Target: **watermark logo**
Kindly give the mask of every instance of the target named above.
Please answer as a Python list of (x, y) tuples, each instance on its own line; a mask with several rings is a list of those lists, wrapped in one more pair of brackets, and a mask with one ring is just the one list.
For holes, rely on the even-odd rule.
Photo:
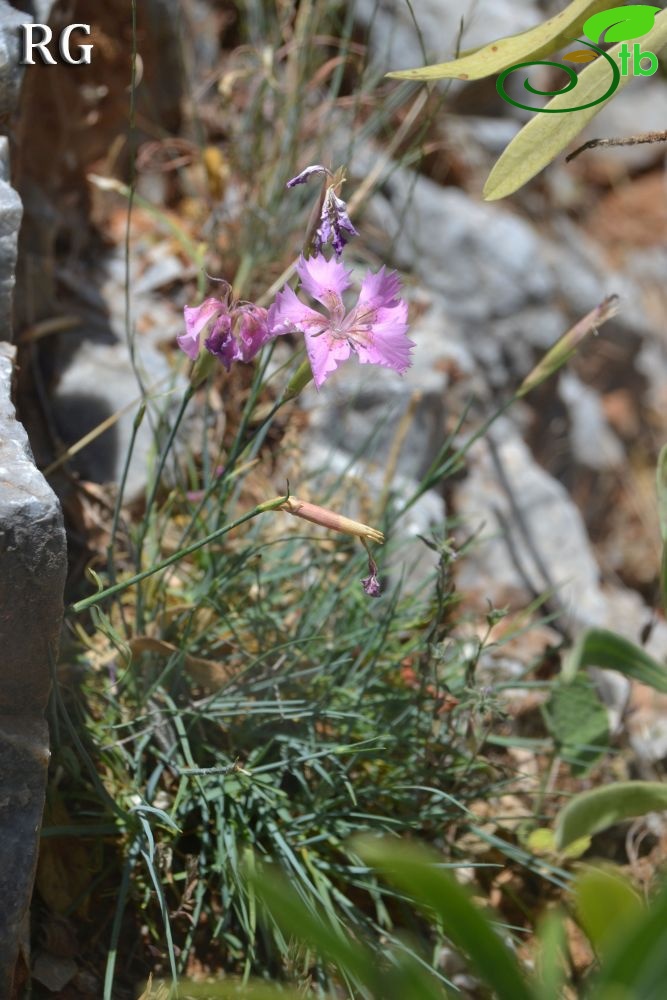
[[(588, 48), (575, 50), (562, 57), (572, 63), (590, 62), (602, 56), (610, 66), (612, 78), (607, 91), (601, 96), (584, 104), (570, 108), (538, 108), (515, 100), (508, 95), (505, 89), (505, 83), (509, 75), (519, 69), (541, 65), (562, 69), (568, 76), (568, 82), (560, 89), (553, 91), (542, 91), (533, 87), (526, 78), (523, 85), (525, 90), (534, 95), (542, 97), (552, 97), (572, 91), (577, 86), (578, 76), (573, 67), (556, 62), (543, 60), (520, 63), (507, 68), (498, 78), (496, 85), (500, 98), (516, 107), (538, 113), (566, 113), (583, 110), (608, 100), (617, 89), (623, 76), (650, 76), (656, 73), (659, 65), (657, 55), (649, 51), (642, 51), (640, 42), (634, 41), (631, 47), (627, 42), (640, 38), (653, 28), (656, 15), (662, 8), (644, 4), (635, 4), (619, 8), (601, 11), (588, 18), (582, 27), (587, 38), (577, 40)], [(618, 55), (619, 63), (600, 47), (601, 42), (608, 43), (622, 42)]]
[[(35, 65), (35, 54), (43, 64), (52, 65), (57, 65), (58, 61), (48, 47), (53, 39), (53, 33), (49, 25), (37, 23), (20, 25), (21, 33), (21, 52), (19, 60), (20, 65)], [(76, 58), (71, 52), (71, 37), (73, 32), (78, 31), (90, 36), (91, 29), (89, 24), (76, 23), (65, 26), (58, 37), (58, 52), (62, 60), (69, 65), (90, 65), (91, 61), (92, 44), (78, 44), (75, 48), (79, 51)]]

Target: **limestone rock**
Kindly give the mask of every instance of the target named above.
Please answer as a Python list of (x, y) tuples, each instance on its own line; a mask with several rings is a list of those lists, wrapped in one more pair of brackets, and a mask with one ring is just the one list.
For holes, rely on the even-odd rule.
[(22, 76), (22, 69), (19, 65), (20, 49), (19, 25), (31, 22), (32, 18), (27, 14), (19, 10), (15, 10), (11, 4), (3, 0), (0, 4), (0, 117), (13, 113), (17, 103)]
[[(599, 570), (591, 548), (581, 514), (563, 486), (536, 463), (527, 447), (512, 428), (508, 420), (498, 422), (494, 430), (499, 459), (513, 490), (522, 518), (555, 588), (558, 601), (562, 605), (571, 624), (580, 628), (605, 622), (605, 603), (599, 581)], [(522, 537), (508, 497), (499, 480), (486, 443), (482, 440), (469, 451), (469, 475), (455, 490), (455, 508), (464, 514), (468, 530), (480, 530), (479, 541), (462, 565), (457, 579), (461, 591), (474, 590), (502, 605), (511, 594), (521, 594), (526, 604), (530, 598), (511, 552), (516, 554), (539, 592), (549, 590), (549, 585)], [(503, 525), (507, 528), (510, 546), (503, 535)]]
[(65, 538), (61, 508), (53, 492), (35, 466), (24, 429), (15, 419), (14, 409), (9, 399), (13, 348), (0, 343), (0, 610), (0, 647), (2, 651), (2, 671), (0, 675), (0, 713), (41, 714), (45, 708), (50, 686), (49, 659), (54, 657), (63, 610), (63, 591), (66, 571)]
[(526, 305), (551, 301), (556, 289), (553, 272), (546, 254), (545, 243), (528, 223), (506, 209), (495, 205), (480, 204), (458, 189), (441, 187), (424, 177), (415, 177), (408, 171), (396, 170), (383, 186), (384, 195), (376, 195), (371, 201), (370, 216), (387, 232), (394, 243), (395, 261), (401, 267), (413, 267), (421, 283), (444, 297), (450, 314), (455, 318), (471, 322), (512, 315)]
[(48, 730), (43, 715), (51, 684), (51, 666), (55, 661), (63, 608), (63, 593), (67, 562), (63, 518), (57, 499), (34, 464), (24, 428), (16, 421), (10, 395), (14, 348), (0, 342), (0, 644), (2, 659), (0, 666), (0, 899), (0, 996), (10, 997), (14, 970), (34, 880), (48, 760)]
[(0, 910), (0, 997), (9, 998), (12, 994), (12, 982), (20, 944), (24, 936), (24, 924), (28, 911), (38, 856), (39, 832), (42, 816), (49, 754), (47, 723), (42, 717), (2, 714), (0, 718), (0, 896), (2, 903)]

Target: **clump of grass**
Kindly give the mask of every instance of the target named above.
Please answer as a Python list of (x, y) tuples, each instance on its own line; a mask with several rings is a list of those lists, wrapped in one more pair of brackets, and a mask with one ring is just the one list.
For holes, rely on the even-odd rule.
[[(443, 684), (431, 670), (425, 638), (435, 626), (441, 634), (453, 596), (437, 600), (401, 598), (399, 589), (371, 608), (358, 587), (358, 567), (349, 552), (294, 535), (269, 539), (259, 524), (226, 553), (204, 550), (162, 588), (159, 639), (133, 655), (130, 667), (112, 648), (118, 610), (97, 613), (98, 626), (110, 639), (97, 670), (91, 671), (83, 656), (80, 693), (58, 697), (54, 762), (63, 775), (58, 789), (82, 835), (105, 829), (107, 844), (123, 872), (110, 938), (109, 984), (117, 971), (129, 975), (145, 971), (127, 951), (128, 914), (143, 911), (143, 945), (149, 946), (159, 972), (185, 973), (197, 962), (244, 975), (295, 970), (288, 943), (276, 927), (271, 935), (258, 930), (253, 889), (243, 873), (243, 864), (255, 855), (281, 864), (312, 911), (323, 905), (332, 923), (389, 940), (394, 923), (374, 877), (349, 846), (350, 836), (363, 831), (410, 833), (439, 843), (445, 830), (466, 820), (466, 805), (490, 785), (487, 764), (470, 760), (463, 716), (470, 710), (465, 699), (445, 711)], [(88, 772), (72, 766), (71, 741), (74, 735)], [(97, 803), (86, 829), (80, 800), (88, 796)], [(108, 877), (89, 889), (98, 903), (108, 890)]]

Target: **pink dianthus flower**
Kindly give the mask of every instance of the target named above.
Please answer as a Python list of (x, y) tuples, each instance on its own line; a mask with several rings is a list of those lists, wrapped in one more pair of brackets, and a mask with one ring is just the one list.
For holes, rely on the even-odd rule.
[(358, 300), (351, 310), (346, 311), (341, 294), (350, 286), (350, 273), (341, 262), (318, 255), (307, 259), (302, 256), (296, 267), (303, 289), (326, 309), (326, 315), (303, 303), (289, 286), (279, 292), (267, 315), (271, 336), (296, 330), (303, 333), (316, 387), (320, 388), (328, 376), (354, 351), (362, 364), (378, 364), (404, 374), (411, 363), (410, 352), (414, 344), (407, 336), (407, 303), (399, 298), (400, 280), (396, 273), (383, 268), (376, 274), (368, 273), (362, 282)]

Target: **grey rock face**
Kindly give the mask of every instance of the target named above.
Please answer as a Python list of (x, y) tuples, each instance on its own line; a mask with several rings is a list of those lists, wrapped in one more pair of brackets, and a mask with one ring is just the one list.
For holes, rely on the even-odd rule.
[(11, 379), (13, 347), (0, 343), (0, 645), (3, 663), (0, 679), (0, 713), (41, 714), (45, 708), (50, 686), (49, 657), (54, 657), (63, 609), (63, 592), (66, 569), (64, 526), (60, 506), (53, 492), (35, 466), (24, 429), (16, 420), (9, 396)]
[(67, 563), (65, 535), (61, 510), (55, 495), (35, 467), (25, 431), (16, 419), (10, 396), (14, 347), (0, 342), (0, 647), (3, 656), (0, 665), (0, 900), (0, 996), (9, 997), (33, 884), (48, 765), (48, 730), (43, 715), (51, 683), (51, 664), (55, 659), (63, 611), (63, 593)]
[[(15, 279), (15, 268), (17, 237), (22, 215), (22, 208), (19, 196), (5, 180), (0, 180), (0, 340), (9, 340), (11, 335), (11, 319), (12, 297)], [(6, 147), (6, 138), (1, 143)]]
[(49, 751), (48, 726), (42, 717), (6, 715), (0, 716), (0, 891), (2, 901), (0, 912), (0, 996), (7, 998), (11, 997), (14, 971), (24, 930), (38, 856), (38, 835), (42, 817)]
[(612, 468), (622, 465), (624, 458), (623, 446), (607, 423), (599, 396), (594, 390), (587, 386), (571, 372), (566, 372), (561, 375), (559, 383), (559, 394), (568, 409), (572, 425), (570, 436), (575, 460), (591, 469), (603, 469)]
[(548, 301), (555, 292), (554, 276), (547, 257), (544, 243), (529, 224), (504, 208), (476, 203), (460, 190), (442, 187), (423, 177), (415, 179), (406, 171), (396, 171), (384, 186), (390, 195), (391, 202), (375, 195), (371, 208), (373, 218), (387, 230), (395, 241), (396, 262), (403, 267), (414, 266), (422, 283), (445, 297), (450, 315), (471, 322), (513, 314), (527, 304)]
[(471, 529), (481, 530), (480, 541), (460, 571), (458, 580), (461, 590), (476, 590), (493, 595), (502, 604), (507, 593), (523, 591), (525, 585), (501, 529), (499, 514), (515, 551), (521, 552), (524, 570), (540, 591), (552, 584), (556, 589), (557, 598), (575, 627), (598, 625), (605, 622), (605, 604), (599, 581), (599, 570), (590, 546), (581, 514), (563, 487), (533, 460), (529, 450), (507, 421), (499, 421), (494, 430), (499, 459), (507, 477), (516, 492), (515, 499), (524, 522), (541, 557), (541, 561), (549, 570), (551, 580), (547, 581), (532, 555), (526, 551), (507, 496), (500, 482), (485, 442), (478, 442), (469, 453), (470, 469), (468, 477), (455, 490), (457, 508), (466, 512), (466, 520)]
[[(575, 633), (590, 627), (606, 628), (625, 636), (636, 644), (651, 614), (639, 595), (631, 591), (601, 585), (599, 569), (580, 512), (563, 486), (536, 463), (529, 450), (506, 419), (498, 423), (494, 432), (500, 463), (512, 488), (521, 519), (532, 540), (532, 549), (528, 548), (517, 518), (492, 462), (486, 442), (478, 442), (469, 452), (470, 472), (467, 479), (455, 489), (455, 508), (465, 511), (467, 525), (480, 531), (479, 541), (456, 574), (459, 590), (491, 599), (497, 607), (516, 599), (525, 606), (532, 595), (526, 587), (526, 577), (543, 593), (552, 586), (556, 604), (565, 613), (558, 619)], [(631, 688), (628, 679), (612, 671), (593, 669), (591, 673), (608, 710), (612, 729), (617, 729)], [(667, 650), (667, 627), (658, 622), (646, 647), (650, 654), (662, 661)], [(549, 579), (545, 577), (542, 567), (548, 567)]]
[(0, 4), (0, 115), (3, 116), (13, 112), (16, 106), (21, 81), (22, 71), (19, 65), (20, 47), (20, 25), (28, 23), (33, 19), (27, 14), (16, 10), (8, 3), (3, 0)]
[[(135, 435), (133, 428), (143, 386), (149, 399), (149, 412), (156, 422), (163, 413), (174, 413), (188, 385), (186, 376), (172, 369), (161, 346), (182, 331), (182, 320), (160, 297), (161, 284), (173, 279), (174, 257), (160, 258), (142, 273), (131, 271), (133, 317), (143, 333), (135, 338), (133, 365), (126, 337), (123, 287), (125, 262), (121, 253), (110, 253), (98, 275), (90, 309), (80, 309), (81, 324), (66, 335), (68, 354), (61, 352), (62, 369), (51, 397), (55, 422), (62, 440), (71, 445), (105, 420), (121, 411), (115, 424), (75, 456), (71, 464), (84, 479), (100, 482), (120, 482), (130, 443), (134, 441), (124, 492), (126, 500), (134, 500), (143, 493), (156, 443), (155, 429), (150, 419), (144, 419)], [(148, 251), (142, 259), (151, 259)]]

